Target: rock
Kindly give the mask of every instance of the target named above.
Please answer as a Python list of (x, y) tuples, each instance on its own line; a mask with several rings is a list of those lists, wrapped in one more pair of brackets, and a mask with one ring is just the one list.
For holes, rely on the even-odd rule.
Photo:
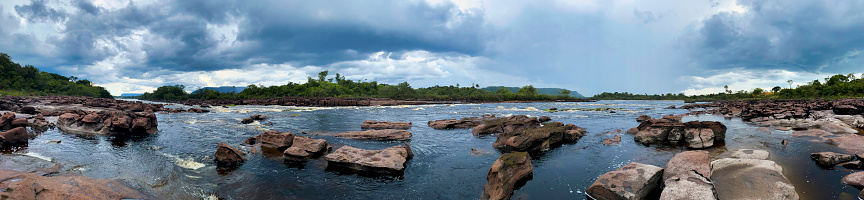
[(261, 115), (253, 115), (249, 117), (252, 119), (258, 121), (264, 120), (268, 118), (267, 116)]
[(587, 195), (594, 199), (602, 200), (611, 199), (625, 199), (629, 200), (646, 199), (647, 195), (660, 186), (663, 172), (663, 168), (634, 162), (632, 162), (624, 166), (613, 171), (601, 175), (586, 191)]
[(812, 129), (808, 130), (800, 131), (795, 131), (792, 133), (793, 137), (801, 137), (805, 136), (812, 137), (819, 137), (819, 138), (832, 135), (832, 134), (823, 130), (819, 129)]
[(640, 130), (636, 127), (634, 127), (629, 129), (625, 132), (628, 134), (637, 134), (639, 131)]
[(249, 124), (255, 121), (253, 120), (255, 119), (249, 118), (245, 118), (241, 120), (241, 124)]
[(832, 109), (833, 112), (838, 115), (856, 115), (861, 113), (861, 110), (854, 106), (850, 105), (837, 105), (839, 106), (834, 106)]
[(93, 112), (95, 113), (91, 113), (85, 116), (81, 119), (81, 122), (88, 123), (95, 123), (103, 121), (101, 120), (102, 116), (101, 116), (97, 113)]
[(158, 130), (158, 122), (154, 113), (146, 113), (142, 112), (136, 113), (100, 111), (66, 110), (60, 116), (57, 123), (57, 127), (62, 131), (75, 134), (94, 135), (144, 135), (155, 134)]
[(543, 126), (518, 132), (506, 132), (498, 135), (497, 140), (493, 143), (493, 147), (504, 152), (524, 151), (531, 152), (536, 152), (548, 149), (554, 146), (559, 145), (565, 142), (574, 142), (582, 137), (586, 131), (580, 127), (570, 124), (565, 125), (559, 122), (551, 122)]
[(281, 133), (277, 131), (271, 131), (266, 131), (260, 135), (256, 136), (256, 141), (261, 143), (262, 146), (276, 149), (282, 151), (292, 146), (295, 137), (292, 133), (288, 132)]
[(615, 136), (612, 138), (607, 138), (603, 140), (603, 144), (605, 145), (609, 145), (618, 144), (621, 142), (621, 137), (619, 136)]
[(551, 117), (547, 116), (542, 116), (538, 118), (538, 121), (542, 123), (547, 122), (552, 120)]
[(470, 118), (454, 119), (438, 120), (426, 122), (428, 126), (434, 129), (444, 129), (467, 128), (471, 128), (476, 126), (481, 123), (477, 117)]
[(864, 172), (857, 172), (847, 175), (842, 178), (842, 182), (848, 185), (859, 188), (864, 187)]
[(335, 136), (338, 137), (366, 140), (409, 140), (412, 136), (411, 132), (406, 130), (388, 129), (382, 130), (374, 130), (358, 131), (354, 131), (339, 133)]
[(31, 106), (24, 106), (20, 108), (20, 112), (24, 114), (29, 114), (34, 115), (40, 113), (35, 110), (37, 109)]
[(825, 121), (827, 122), (822, 122), (818, 123), (818, 125), (821, 129), (831, 133), (838, 134), (855, 134), (859, 132), (845, 124), (840, 124), (832, 122), (829, 122)]
[(507, 153), (503, 154), (495, 161), (487, 174), (487, 181), (481, 199), (486, 199), (505, 200), (510, 199), (516, 186), (529, 180), (533, 174), (533, 168), (530, 157), (527, 152), (516, 152), (512, 153)]
[(21, 118), (20, 118), (13, 120), (10, 125), (12, 126), (10, 127), (25, 127), (29, 125), (29, 123), (27, 119)]
[(356, 148), (349, 146), (344, 146), (325, 156), (325, 160), (328, 161), (328, 167), (342, 167), (360, 171), (387, 174), (400, 174), (404, 172), (405, 164), (410, 157), (410, 148), (404, 145), (395, 146), (380, 150), (367, 150)]
[(69, 174), (58, 176), (48, 177), (35, 174), (9, 170), (0, 170), (0, 179), (9, 181), (0, 182), (0, 188), (4, 188), (0, 195), (10, 199), (137, 199), (142, 198), (142, 194), (118, 181), (114, 180), (100, 179), (93, 179), (78, 175)]
[(238, 165), (244, 163), (247, 159), (243, 156), (246, 154), (232, 147), (225, 143), (219, 143), (216, 151), (214, 155), (215, 161), (218, 165), (227, 166)]
[(660, 197), (661, 200), (693, 199), (715, 199), (714, 189), (713, 185), (709, 179), (711, 175), (710, 159), (707, 151), (687, 151), (677, 154), (668, 162), (663, 173), (664, 188)]
[(711, 162), (711, 174), (710, 179), (714, 184), (715, 189), (718, 199), (800, 199), (794, 187), (782, 173), (782, 168), (774, 162), (769, 160), (725, 158)]
[(287, 149), (282, 153), (287, 156), (302, 157), (306, 157), (321, 153), (326, 150), (329, 144), (326, 140), (322, 139), (314, 139), (309, 137), (301, 136), (295, 136), (292, 146)]
[(381, 121), (365, 120), (361, 125), (361, 129), (409, 129), (413, 126), (411, 122), (397, 122)]
[(769, 134), (771, 133), (771, 130), (769, 128), (765, 127), (764, 127), (757, 128), (758, 131)]
[(15, 114), (16, 113), (10, 112), (5, 112), (7, 113), (3, 113), (1, 117), (0, 115), (0, 130), (10, 129), (12, 126), (12, 122), (16, 119)]
[(186, 110), (186, 112), (195, 113), (209, 113), (210, 111), (210, 110), (195, 108), (189, 108), (190, 109)]
[(735, 150), (730, 152), (728, 156), (729, 158), (750, 159), (768, 160), (769, 156), (769, 152), (764, 150), (742, 149), (738, 149), (740, 150)]
[(838, 166), (841, 166), (848, 169), (861, 169), (862, 167), (862, 162), (859, 160), (854, 161), (846, 162), (838, 164)]
[(817, 153), (813, 153), (810, 155), (811, 159), (815, 161), (818, 164), (824, 166), (834, 166), (840, 163), (851, 161), (855, 159), (854, 155), (843, 154), (831, 152), (821, 152)]
[(688, 148), (698, 149), (702, 149), (707, 148), (713, 146), (714, 142), (714, 134), (711, 129), (703, 128), (692, 128), (690, 129), (686, 129), (685, 134), (685, 141)]
[(680, 122), (681, 116), (668, 115), (660, 119), (647, 119), (640, 124), (635, 130), (628, 130), (628, 133), (633, 132), (637, 132), (634, 140), (639, 143), (647, 145), (652, 144), (667, 144), (676, 145), (683, 144), (690, 148), (698, 149), (707, 148), (713, 146), (715, 142), (725, 140), (725, 133), (727, 128), (722, 123), (710, 121), (693, 121), (685, 123)]
[(0, 147), (8, 147), (20, 145), (25, 145), (28, 143), (29, 135), (27, 132), (26, 128), (22, 127), (18, 127), (5, 132), (0, 132)]
[(642, 122), (653, 118), (649, 117), (651, 116), (645, 115), (641, 115), (635, 120), (638, 122)]
[(851, 134), (843, 136), (825, 139), (830, 143), (837, 145), (838, 147), (847, 151), (847, 152), (855, 154), (864, 153), (864, 136)]

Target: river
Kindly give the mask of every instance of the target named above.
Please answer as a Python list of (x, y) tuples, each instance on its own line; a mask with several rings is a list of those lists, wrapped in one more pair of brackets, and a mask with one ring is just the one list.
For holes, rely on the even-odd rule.
[[(639, 162), (663, 167), (673, 155), (686, 149), (678, 147), (646, 146), (635, 143), (632, 135), (624, 133), (627, 129), (637, 126), (636, 117), (644, 114), (657, 118), (669, 114), (685, 114), (687, 110), (663, 108), (683, 105), (683, 101), (599, 101), (574, 103), (509, 103), (366, 107), (304, 108), (277, 106), (235, 106), (227, 108), (214, 108), (212, 113), (191, 113), (157, 114), (160, 131), (155, 135), (131, 138), (85, 137), (50, 130), (33, 139), (28, 147), (0, 154), (0, 167), (24, 170), (34, 163), (49, 160), (63, 165), (63, 173), (79, 173), (91, 178), (118, 179), (156, 199), (475, 199), (481, 196), (489, 168), (501, 153), (491, 147), (496, 135), (474, 137), (470, 129), (434, 130), (426, 125), (426, 121), (493, 114), (497, 116), (518, 115), (549, 116), (555, 121), (574, 124), (588, 130), (587, 134), (576, 143), (560, 146), (533, 158), (534, 177), (514, 193), (513, 199), (585, 199), (584, 191), (600, 175), (631, 162)], [(403, 176), (372, 176), (328, 170), (323, 158), (302, 163), (284, 162), (280, 152), (248, 155), (249, 161), (234, 170), (224, 170), (216, 168), (212, 157), (218, 143), (224, 142), (244, 150), (250, 149), (240, 145), (243, 140), (267, 130), (287, 131), (300, 135), (308, 133), (358, 131), (363, 120), (413, 122), (411, 145), (416, 157), (408, 162)], [(822, 151), (844, 152), (832, 145), (791, 136), (791, 131), (772, 130), (771, 134), (758, 131), (756, 125), (739, 119), (704, 115), (684, 117), (683, 121), (720, 121), (728, 127), (725, 143), (708, 149), (714, 158), (728, 150), (747, 148), (769, 150), (772, 159), (784, 168), (784, 174), (792, 182), (802, 199), (856, 199), (859, 190), (841, 183), (840, 179), (852, 171), (841, 168), (823, 170), (808, 158), (810, 153)], [(364, 141), (309, 134), (316, 138), (324, 138), (336, 147), (346, 145), (367, 149), (380, 149), (401, 144), (401, 142)], [(550, 107), (563, 108), (621, 108), (613, 113), (608, 111), (569, 111), (552, 113), (541, 111)], [(255, 114), (267, 115), (270, 119), (250, 124), (239, 124), (240, 120)], [(619, 145), (604, 145), (602, 140), (617, 135), (623, 137)], [(781, 145), (783, 139), (789, 141), (788, 145)], [(59, 139), (60, 143), (48, 142)], [(177, 105), (167, 107), (187, 107)]]

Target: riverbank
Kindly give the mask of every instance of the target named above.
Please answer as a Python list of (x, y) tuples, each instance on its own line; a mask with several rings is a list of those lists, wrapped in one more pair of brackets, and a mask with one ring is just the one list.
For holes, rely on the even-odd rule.
[(242, 99), (220, 99), (200, 100), (196, 99), (182, 100), (152, 100), (159, 102), (175, 103), (190, 106), (198, 105), (201, 106), (220, 106), (243, 105), (268, 105), (291, 106), (314, 107), (360, 106), (385, 106), (408, 105), (456, 104), (471, 103), (522, 103), (545, 102), (593, 102), (596, 100), (582, 99), (560, 100), (535, 100), (513, 101), (478, 101), (466, 100), (444, 101), (416, 100), (398, 100), (383, 98), (361, 98), (339, 97), (282, 97), (278, 98)]

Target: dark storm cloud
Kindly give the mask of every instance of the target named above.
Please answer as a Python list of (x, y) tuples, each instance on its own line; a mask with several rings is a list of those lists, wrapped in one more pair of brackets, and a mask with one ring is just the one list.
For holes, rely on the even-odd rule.
[(61, 22), (67, 18), (67, 13), (46, 6), (44, 0), (34, 0), (29, 4), (14, 7), (16, 12), (21, 16), (31, 21), (44, 22)]
[(793, 70), (816, 71), (841, 71), (860, 68), (860, 63), (844, 62), (849, 59), (860, 59), (857, 51), (864, 49), (864, 17), (864, 3), (860, 1), (757, 1), (738, 2), (749, 11), (744, 13), (724, 12), (716, 14), (701, 22), (701, 29), (685, 34), (682, 40), (691, 52), (692, 60), (710, 68), (732, 68), (739, 67), (776, 69), (780, 68)]

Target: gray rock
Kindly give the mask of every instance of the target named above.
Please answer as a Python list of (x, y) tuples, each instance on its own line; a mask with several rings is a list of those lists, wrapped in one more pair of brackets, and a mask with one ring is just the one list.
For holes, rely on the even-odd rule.
[(774, 162), (769, 160), (725, 158), (716, 160), (711, 163), (711, 175), (710, 179), (714, 184), (718, 199), (786, 199), (797, 200), (799, 197), (794, 187), (782, 173), (782, 168)]
[(728, 156), (730, 158), (748, 159), (752, 159), (767, 160), (769, 157), (769, 152), (764, 150), (742, 149), (738, 149), (740, 150), (735, 150), (730, 152)]
[(811, 159), (815, 161), (818, 164), (824, 166), (832, 166), (836, 165), (840, 163), (851, 161), (855, 159), (854, 155), (843, 154), (831, 152), (820, 152), (818, 153), (813, 153), (810, 155)]
[(665, 186), (661, 194), (660, 200), (695, 199), (701, 199), (705, 200), (716, 199), (713, 185), (709, 179), (711, 175), (710, 163), (710, 159), (707, 151), (686, 151), (675, 155), (667, 164), (663, 176)]
[(607, 199), (625, 199), (630, 200), (645, 199), (650, 192), (659, 186), (662, 178), (663, 168), (651, 165), (642, 164), (640, 163), (632, 162), (624, 166), (613, 171), (601, 175), (585, 192), (592, 198), (600, 200)]

